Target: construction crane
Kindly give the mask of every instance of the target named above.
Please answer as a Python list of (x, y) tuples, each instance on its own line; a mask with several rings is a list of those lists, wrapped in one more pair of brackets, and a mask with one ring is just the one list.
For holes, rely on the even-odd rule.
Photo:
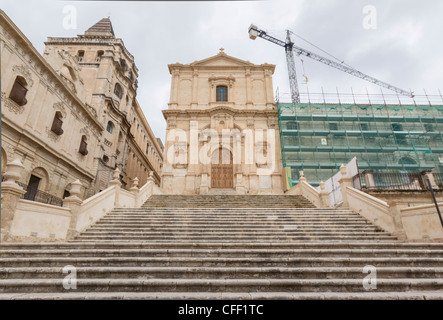
[(260, 37), (285, 48), (291, 93), (292, 103), (300, 103), (300, 95), (298, 87), (295, 64), (293, 52), (295, 52), (298, 56), (302, 55), (310, 58), (332, 67), (380, 86), (396, 92), (399, 94), (413, 98), (414, 96), (412, 92), (406, 91), (367, 75), (349, 66), (331, 60), (302, 48), (295, 46), (291, 39), (290, 35), (291, 31), (287, 30), (286, 33), (286, 41), (280, 40), (270, 35), (265, 31), (260, 29), (252, 23), (248, 30), (250, 39), (254, 40), (258, 37)]

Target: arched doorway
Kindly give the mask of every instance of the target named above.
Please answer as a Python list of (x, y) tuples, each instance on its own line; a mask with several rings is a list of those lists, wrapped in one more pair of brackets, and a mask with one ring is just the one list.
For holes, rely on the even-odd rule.
[(232, 153), (228, 149), (224, 148), (220, 148), (214, 151), (211, 158), (211, 188), (233, 188), (233, 160)]

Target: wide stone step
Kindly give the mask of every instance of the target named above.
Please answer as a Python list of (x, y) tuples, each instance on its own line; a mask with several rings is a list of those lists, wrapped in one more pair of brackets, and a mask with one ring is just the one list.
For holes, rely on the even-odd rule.
[(68, 250), (85, 248), (86, 249), (134, 249), (173, 248), (212, 249), (241, 249), (245, 250), (256, 249), (291, 249), (295, 250), (302, 249), (368, 249), (372, 250), (389, 249), (395, 249), (402, 250), (406, 249), (417, 250), (443, 250), (443, 243), (412, 243), (396, 241), (370, 242), (357, 241), (341, 242), (330, 242), (326, 243), (317, 241), (294, 243), (247, 243), (247, 244), (232, 242), (174, 242), (154, 243), (135, 241), (131, 243), (114, 241), (110, 242), (79, 242), (71, 241), (72, 242), (49, 243), (51, 242), (31, 243), (4, 243), (0, 244), (0, 253), (4, 250), (21, 249), (27, 249), (31, 250), (38, 249), (64, 249)]
[(331, 240), (342, 241), (373, 240), (394, 240), (395, 237), (387, 235), (368, 236), (364, 235), (295, 235), (293, 236), (289, 235), (261, 236), (249, 236), (237, 235), (233, 236), (207, 235), (175, 235), (165, 236), (146, 235), (142, 236), (118, 235), (81, 235), (76, 238), (79, 240), (95, 241), (100, 240), (112, 241), (117, 240), (134, 241), (170, 241), (174, 240), (179, 241), (239, 241), (260, 241), (264, 242), (283, 241), (296, 241), (317, 240), (326, 241)]
[(143, 228), (175, 228), (180, 227), (211, 228), (215, 226), (222, 228), (255, 228), (253, 229), (276, 227), (283, 228), (286, 226), (290, 226), (304, 228), (336, 228), (340, 227), (359, 228), (376, 228), (378, 231), (378, 227), (368, 223), (339, 223), (335, 224), (313, 223), (305, 222), (307, 223), (284, 223), (278, 224), (274, 223), (262, 224), (256, 224), (247, 222), (241, 223), (236, 223), (235, 225), (231, 225), (228, 223), (217, 223), (217, 224), (202, 222), (185, 223), (181, 222), (169, 223), (148, 223), (138, 224), (135, 222), (112, 222), (100, 220), (90, 228), (100, 227)]
[(0, 300), (31, 300), (35, 299), (42, 300), (121, 300), (125, 299), (138, 300), (443, 300), (443, 292), (433, 291), (384, 292), (371, 291), (367, 292), (284, 292), (184, 292), (84, 292), (74, 292), (72, 290), (68, 292), (52, 293), (0, 293)]
[[(182, 291), (199, 292), (322, 292), (365, 292), (361, 279), (246, 279), (149, 279), (145, 280), (141, 279), (78, 279), (76, 292), (89, 292), (93, 291), (108, 292), (178, 292)], [(28, 290), (34, 292), (65, 292), (62, 279), (14, 279), (12, 280), (0, 280), (0, 293), (7, 293), (22, 292)], [(390, 291), (402, 292), (414, 290), (430, 290), (441, 291), (443, 287), (443, 279), (377, 279), (377, 292)]]
[[(191, 268), (177, 267), (86, 267), (81, 267), (76, 269), (76, 273), (77, 279), (322, 279), (363, 279), (366, 275), (361, 268), (322, 267), (312, 268), (262, 268), (240, 267), (229, 268), (217, 267), (195, 267)], [(398, 278), (421, 279), (443, 279), (443, 268), (403, 267), (382, 267), (377, 269), (377, 279), (394, 279)], [(19, 268), (0, 268), (0, 279), (59, 279), (64, 277), (63, 267), (24, 267)]]
[[(226, 232), (227, 228), (225, 227), (219, 227), (209, 226), (205, 227), (189, 225), (161, 226), (131, 226), (105, 225), (96, 225), (88, 229), (88, 232), (148, 232), (152, 231), (161, 232), (176, 232), (174, 231), (184, 232), (192, 230), (192, 232)], [(281, 225), (277, 226), (255, 226), (246, 228), (237, 226), (230, 228), (230, 231), (237, 232), (279, 232), (287, 230), (298, 230), (304, 232), (311, 232), (320, 231), (329, 232), (327, 231), (336, 232), (377, 232), (382, 230), (372, 226), (366, 226), (350, 227), (345, 225), (341, 226), (332, 226), (310, 227), (291, 225)]]
[(271, 257), (276, 258), (281, 257), (285, 258), (290, 257), (365, 257), (369, 256), (376, 257), (443, 257), (443, 250), (407, 249), (343, 249), (277, 249), (279, 248), (271, 249), (168, 249), (164, 248), (158, 249), (91, 249), (84, 248), (66, 249), (61, 248), (43, 249), (20, 249), (0, 250), (0, 258), (27, 257), (183, 257), (185, 256), (192, 257)]
[(222, 230), (198, 229), (196, 230), (192, 228), (180, 230), (168, 229), (170, 230), (149, 230), (145, 231), (141, 230), (133, 231), (123, 230), (121, 231), (109, 229), (105, 230), (89, 230), (81, 233), (81, 235), (96, 236), (94, 235), (101, 236), (105, 235), (114, 236), (139, 236), (143, 237), (148, 236), (174, 236), (172, 237), (197, 236), (204, 237), (208, 236), (212, 237), (215, 236), (219, 237), (224, 236), (230, 237), (242, 236), (265, 237), (277, 237), (310, 236), (326, 236), (330, 235), (339, 236), (352, 236), (356, 235), (373, 236), (377, 236), (381, 235), (390, 236), (389, 233), (382, 231), (366, 231), (362, 232), (361, 230), (320, 230), (316, 229), (309, 231), (298, 228), (287, 227), (282, 229), (276, 228), (274, 230), (266, 231), (260, 230), (254, 231), (241, 229), (235, 230)]
[(201, 218), (179, 217), (174, 218), (154, 217), (131, 217), (124, 216), (120, 217), (103, 217), (100, 221), (127, 222), (158, 222), (164, 223), (197, 222), (214, 224), (219, 223), (223, 223), (228, 224), (229, 222), (234, 223), (259, 223), (263, 224), (274, 223), (295, 223), (299, 222), (304, 223), (320, 223), (324, 222), (333, 223), (362, 223), (371, 224), (366, 220), (358, 217), (352, 218), (314, 218), (312, 219), (300, 217), (290, 218), (275, 218), (271, 217), (267, 219), (240, 219), (226, 219), (215, 217), (213, 219), (207, 218)]
[(4, 268), (11, 267), (63, 267), (70, 265), (77, 267), (100, 267), (98, 266), (115, 267), (246, 267), (326, 267), (355, 267), (362, 268), (368, 265), (372, 265), (378, 267), (441, 267), (443, 262), (443, 258), (439, 257), (319, 257), (293, 257), (279, 258), (259, 257), (255, 258), (235, 257), (27, 257), (25, 258), (2, 258), (0, 261), (0, 267)]
[(139, 210), (131, 209), (120, 210), (115, 208), (111, 213), (118, 214), (150, 214), (173, 215), (181, 214), (184, 215), (190, 214), (201, 215), (227, 215), (231, 216), (234, 215), (243, 216), (254, 215), (258, 216), (275, 215), (308, 215), (312, 216), (325, 215), (352, 215), (357, 216), (357, 214), (349, 210), (344, 211), (330, 210), (315, 210), (287, 209), (283, 210), (279, 208), (262, 210), (263, 209), (240, 209), (228, 208), (223, 210), (221, 209), (174, 209), (152, 210), (144, 208)]

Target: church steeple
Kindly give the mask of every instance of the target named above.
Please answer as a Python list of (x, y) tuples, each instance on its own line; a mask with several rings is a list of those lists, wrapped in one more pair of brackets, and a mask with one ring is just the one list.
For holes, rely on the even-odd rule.
[(109, 18), (103, 18), (98, 22), (87, 30), (86, 29), (85, 36), (99, 37), (114, 38), (115, 38), (115, 36), (111, 21)]

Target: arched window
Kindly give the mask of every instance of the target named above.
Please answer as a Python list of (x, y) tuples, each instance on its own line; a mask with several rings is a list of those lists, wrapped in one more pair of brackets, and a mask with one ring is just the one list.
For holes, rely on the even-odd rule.
[(79, 153), (80, 153), (85, 156), (88, 154), (87, 145), (87, 138), (84, 134), (81, 139), (80, 147), (79, 149)]
[(24, 106), (27, 102), (26, 97), (25, 99), (28, 90), (27, 88), (27, 84), (26, 80), (22, 77), (21, 76), (17, 76), (15, 80), (14, 84), (10, 93), (9, 98), (19, 105), (20, 106)]
[(415, 160), (410, 157), (406, 156), (405, 156), (401, 158), (400, 158), (398, 163), (402, 165), (415, 165), (418, 163)]
[(224, 102), (228, 101), (228, 91), (226, 86), (217, 86), (216, 89), (216, 101), (219, 102)]
[(146, 154), (150, 153), (149, 152), (149, 143), (147, 143), (146, 150)]
[(51, 128), (51, 131), (58, 135), (62, 135), (64, 131), (63, 130), (62, 128), (63, 122), (62, 118), (63, 119), (62, 115), (60, 111), (57, 111), (55, 114)]
[(114, 125), (113, 124), (110, 120), (107, 125), (107, 129), (106, 130), (110, 133), (112, 134)]
[(120, 61), (121, 69), (125, 72), (127, 69), (127, 65), (125, 60), (124, 59), (120, 59)]
[(116, 83), (115, 86), (114, 90), (114, 94), (120, 99), (122, 98), (123, 94), (123, 90), (122, 86), (118, 83)]
[(82, 61), (84, 57), (85, 51), (83, 50), (79, 50), (77, 55), (80, 62), (81, 61)]
[(100, 50), (96, 52), (98, 53), (97, 54), (96, 61), (99, 62), (104, 54), (104, 51)]

